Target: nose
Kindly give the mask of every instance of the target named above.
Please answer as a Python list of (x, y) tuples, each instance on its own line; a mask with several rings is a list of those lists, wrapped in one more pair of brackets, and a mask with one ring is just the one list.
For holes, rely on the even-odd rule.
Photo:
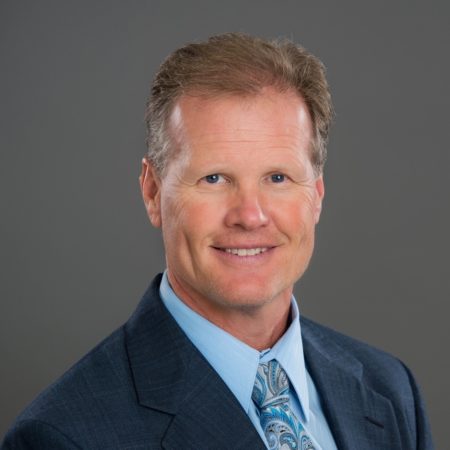
[(238, 188), (231, 199), (225, 218), (225, 222), (228, 227), (239, 227), (245, 230), (249, 231), (266, 226), (269, 222), (269, 217), (263, 205), (263, 201), (261, 193), (255, 188)]

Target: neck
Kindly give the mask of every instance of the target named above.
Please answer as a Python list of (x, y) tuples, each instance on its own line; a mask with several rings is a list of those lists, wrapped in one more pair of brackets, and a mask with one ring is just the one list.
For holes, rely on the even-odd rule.
[(274, 346), (289, 326), (291, 299), (292, 291), (287, 292), (272, 300), (257, 306), (247, 307), (217, 304), (212, 301), (201, 300), (191, 294), (179, 284), (169, 271), (168, 276), (170, 284), (178, 298), (190, 308), (206, 319), (254, 349), (261, 351)]
[(266, 307), (264, 311), (258, 311), (251, 315), (231, 314), (225, 317), (213, 318), (206, 318), (238, 339), (256, 350), (261, 351), (273, 347), (285, 332), (289, 324), (290, 310), (288, 305), (281, 314), (277, 314)]

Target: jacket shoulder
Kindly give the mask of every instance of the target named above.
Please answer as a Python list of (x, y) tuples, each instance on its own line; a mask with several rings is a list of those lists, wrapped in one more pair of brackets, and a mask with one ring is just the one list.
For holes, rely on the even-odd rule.
[(368, 362), (374, 359), (384, 364), (391, 365), (398, 368), (400, 363), (399, 359), (393, 355), (367, 343), (344, 334), (331, 328), (304, 317), (302, 317), (301, 322), (303, 337), (307, 339), (310, 339), (319, 344), (329, 341), (346, 350), (356, 357)]
[(31, 439), (34, 448), (41, 448), (36, 443), (42, 442), (42, 448), (77, 448), (77, 444), (84, 448), (99, 448), (92, 440), (95, 434), (86, 424), (91, 423), (95, 427), (110, 420), (105, 407), (116, 404), (118, 412), (131, 406), (132, 379), (129, 372), (124, 340), (123, 326), (101, 342), (36, 397), (17, 418), (5, 437), (2, 448), (30, 448), (25, 443)]
[(302, 318), (301, 321), (303, 339), (315, 346), (316, 349), (321, 349), (326, 357), (344, 361), (354, 361), (359, 363), (362, 370), (362, 375), (365, 382), (373, 386), (377, 391), (392, 390), (397, 393), (404, 387), (410, 385), (409, 372), (403, 362), (396, 357), (384, 351), (364, 342), (344, 334), (306, 318)]

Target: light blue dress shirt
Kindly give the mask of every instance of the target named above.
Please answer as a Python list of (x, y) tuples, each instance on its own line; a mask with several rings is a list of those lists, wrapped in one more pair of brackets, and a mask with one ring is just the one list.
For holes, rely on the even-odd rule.
[(291, 306), (292, 320), (290, 325), (284, 334), (272, 348), (260, 352), (244, 343), (195, 312), (177, 297), (169, 284), (166, 271), (160, 286), (160, 295), (165, 306), (188, 337), (220, 376), (239, 402), (249, 417), (263, 440), (268, 445), (260, 423), (256, 407), (251, 398), (257, 370), (259, 363), (276, 359), (286, 372), (292, 387), (291, 392), (291, 404), (294, 413), (302, 423), (307, 433), (320, 445), (323, 450), (338, 450), (323, 412), (317, 390), (305, 366), (298, 307), (293, 296)]

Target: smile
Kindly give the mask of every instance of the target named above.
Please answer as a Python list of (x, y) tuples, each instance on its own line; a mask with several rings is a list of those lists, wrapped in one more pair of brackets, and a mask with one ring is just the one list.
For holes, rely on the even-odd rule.
[(221, 249), (224, 251), (231, 254), (243, 257), (248, 256), (253, 256), (267, 251), (269, 247), (258, 247), (256, 248), (251, 248), (247, 249), (241, 248), (227, 248)]

